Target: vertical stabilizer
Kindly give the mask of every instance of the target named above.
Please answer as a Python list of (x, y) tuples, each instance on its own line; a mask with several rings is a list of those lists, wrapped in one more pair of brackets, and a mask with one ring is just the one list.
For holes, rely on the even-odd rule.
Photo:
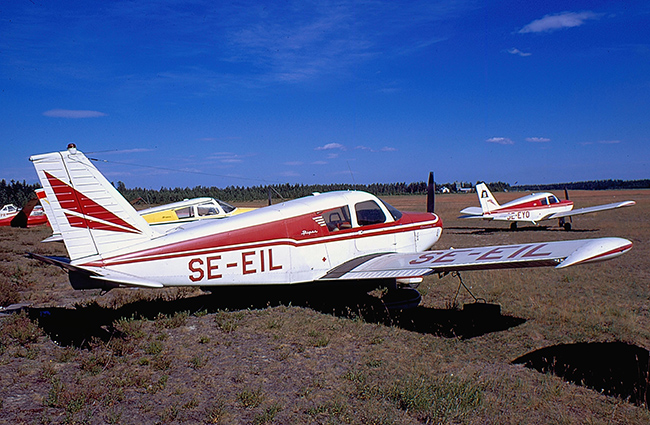
[(490, 213), (494, 210), (498, 209), (500, 206), (484, 182), (482, 182), (476, 185), (476, 190), (482, 210), (484, 214)]
[(50, 205), (52, 218), (48, 217), (59, 229), (71, 259), (73, 261), (104, 254), (149, 240), (155, 235), (146, 222), (95, 167), (82, 152), (78, 151), (72, 143), (66, 151), (35, 155), (30, 158), (35, 167), (46, 197)]

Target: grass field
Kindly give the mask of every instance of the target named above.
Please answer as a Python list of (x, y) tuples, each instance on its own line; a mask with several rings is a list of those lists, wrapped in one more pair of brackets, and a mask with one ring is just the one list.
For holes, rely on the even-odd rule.
[[(546, 228), (520, 226), (520, 231), (510, 231), (507, 224), (457, 219), (460, 208), (478, 205), (475, 193), (438, 195), (436, 208), (446, 227), (437, 248), (618, 236), (634, 241), (633, 251), (611, 261), (559, 270), (535, 269), (465, 272), (462, 279), (476, 296), (500, 307), (500, 314), (489, 308), (462, 308), (474, 300), (462, 288), (456, 299), (457, 277), (427, 277), (419, 289), (423, 296), (420, 307), (402, 314), (386, 315), (376, 297), (355, 294), (343, 286), (303, 287), (287, 290), (236, 288), (208, 294), (196, 289), (135, 290), (119, 289), (100, 296), (99, 291), (73, 291), (61, 270), (22, 257), (26, 251), (49, 255), (66, 255), (63, 245), (39, 243), (51, 233), (48, 227), (26, 229), (0, 228), (0, 304), (27, 303), (23, 311), (0, 319), (0, 423), (172, 423), (275, 424), (560, 423), (650, 423), (647, 406), (648, 350), (650, 343), (650, 221), (645, 217), (650, 208), (650, 191), (576, 191), (569, 194), (578, 207), (631, 199), (638, 201), (635, 207), (576, 217), (571, 232), (560, 230), (554, 221)], [(385, 200), (403, 210), (424, 210), (424, 197), (390, 197)], [(497, 200), (503, 203), (522, 194), (497, 193)]]

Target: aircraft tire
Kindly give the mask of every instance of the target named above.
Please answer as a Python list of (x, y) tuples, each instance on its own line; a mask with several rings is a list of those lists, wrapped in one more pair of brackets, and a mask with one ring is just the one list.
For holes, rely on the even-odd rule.
[(570, 222), (565, 222), (563, 226), (563, 227), (565, 231), (570, 231), (572, 226)]
[(510, 224), (510, 229), (513, 230), (517, 230), (517, 222), (515, 221)]

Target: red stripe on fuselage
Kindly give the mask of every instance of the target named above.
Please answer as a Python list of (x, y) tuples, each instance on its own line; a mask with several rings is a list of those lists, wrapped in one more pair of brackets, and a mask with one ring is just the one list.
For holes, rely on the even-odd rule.
[[(399, 221), (359, 227), (331, 232), (325, 227), (318, 226), (312, 218), (315, 214), (311, 213), (286, 220), (282, 220), (213, 234), (114, 257), (84, 265), (105, 267), (126, 264), (179, 258), (197, 255), (215, 254), (243, 249), (263, 248), (272, 246), (287, 245), (295, 247), (358, 239), (437, 227), (442, 227), (442, 222), (436, 215), (433, 220), (431, 214), (425, 213), (405, 213)], [(316, 230), (305, 237), (303, 230)]]
[(568, 205), (572, 206), (574, 202), (570, 201), (560, 201), (559, 203), (544, 205), (542, 205), (540, 200), (535, 200), (537, 201), (533, 201), (508, 207), (496, 209), (485, 213), (485, 215), (501, 213), (514, 212), (525, 210), (528, 211), (534, 210), (549, 209), (561, 207), (564, 207)]

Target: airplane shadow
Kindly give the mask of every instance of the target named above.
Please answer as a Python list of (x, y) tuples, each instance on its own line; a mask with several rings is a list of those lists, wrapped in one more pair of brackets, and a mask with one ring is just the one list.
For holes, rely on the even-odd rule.
[(503, 228), (468, 227), (446, 227), (445, 230), (458, 234), (474, 234), (479, 235), (484, 234), (530, 232), (542, 232), (546, 231), (555, 232), (560, 231), (570, 233), (585, 233), (598, 231), (598, 229), (572, 229), (567, 231), (558, 227), (542, 226), (528, 226), (524, 227), (518, 227), (517, 229)]
[(551, 373), (562, 378), (567, 381), (590, 388), (607, 395), (616, 396), (636, 405), (644, 405), (648, 408), (650, 404), (650, 387), (649, 383), (650, 361), (650, 354), (648, 350), (634, 345), (621, 342), (592, 342), (587, 343), (563, 344), (547, 347), (528, 353), (512, 361), (515, 364), (522, 364), (526, 367), (534, 369), (542, 373)]
[(493, 332), (503, 331), (524, 323), (525, 319), (501, 315), (499, 306), (494, 304), (471, 304), (462, 309), (437, 309), (420, 306), (404, 310), (388, 310), (377, 297), (328, 284), (323, 286), (301, 285), (294, 287), (236, 287), (220, 288), (209, 294), (174, 300), (137, 301), (116, 309), (103, 307), (95, 303), (85, 306), (45, 308), (27, 308), (28, 315), (59, 345), (87, 348), (93, 339), (107, 341), (120, 335), (112, 323), (122, 318), (142, 318), (152, 320), (161, 314), (170, 315), (179, 312), (197, 313), (202, 311), (212, 313), (223, 310), (261, 309), (280, 305), (305, 307), (326, 314), (347, 318), (359, 318), (367, 322), (399, 327), (410, 331), (443, 337), (467, 339)]

